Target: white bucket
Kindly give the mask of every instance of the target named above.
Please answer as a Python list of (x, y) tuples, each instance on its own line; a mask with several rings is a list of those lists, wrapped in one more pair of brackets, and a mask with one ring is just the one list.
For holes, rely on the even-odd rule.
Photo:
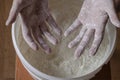
[[(20, 24), (21, 23), (19, 17), (14, 24), (12, 26), (12, 36), (14, 47), (18, 56), (20, 59), (22, 63), (27, 70), (33, 77), (34, 79), (39, 80), (88, 80), (93, 77), (95, 76), (95, 74), (99, 72), (104, 64), (106, 64), (110, 59), (113, 53), (115, 47), (116, 35), (116, 29), (109, 21), (106, 28), (106, 32), (110, 35), (107, 35), (109, 39), (109, 47), (106, 52), (105, 54), (109, 54), (108, 55), (101, 65), (102, 66), (100, 66), (96, 69), (85, 75), (74, 78), (61, 78), (53, 76), (48, 75), (40, 71), (30, 64), (30, 62), (28, 62), (23, 54), (19, 48), (18, 41), (19, 38), (17, 37), (19, 36)], [(60, 0), (63, 2), (66, 0)], [(51, 0), (54, 2), (55, 2), (55, 0)], [(79, 1), (81, 0), (76, 0)], [(55, 15), (57, 15), (56, 13)]]

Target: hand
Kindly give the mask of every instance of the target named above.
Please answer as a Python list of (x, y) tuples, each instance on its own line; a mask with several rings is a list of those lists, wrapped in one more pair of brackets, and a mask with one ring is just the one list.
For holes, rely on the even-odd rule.
[(71, 48), (73, 47), (80, 42), (80, 43), (77, 48), (75, 52), (75, 57), (80, 57), (81, 53), (84, 51), (85, 47), (88, 43), (92, 35), (94, 35), (94, 39), (92, 43), (91, 47), (89, 51), (89, 54), (90, 56), (95, 55), (95, 54), (97, 51), (103, 38), (105, 27), (109, 17), (110, 19), (110, 20), (115, 26), (120, 27), (120, 23), (118, 19), (117, 15), (115, 11), (114, 4), (113, 0), (85, 0), (83, 4), (82, 8), (77, 18), (69, 28), (65, 31), (64, 35), (67, 36), (72, 32), (78, 27), (81, 25), (83, 25), (82, 29), (81, 29), (79, 34), (78, 35), (74, 40), (69, 43), (68, 47)]
[(8, 19), (6, 23), (6, 25), (8, 25), (12, 23), (16, 20), (16, 18), (20, 12), (20, 14), (22, 22), (22, 31), (23, 37), (28, 45), (33, 49), (36, 50), (38, 50), (38, 44), (44, 49), (46, 53), (50, 53), (50, 48), (45, 41), (43, 37), (44, 35), (48, 40), (48, 41), (52, 43), (53, 45), (57, 44), (57, 39), (49, 32), (48, 27), (46, 23), (48, 23), (56, 34), (59, 35), (61, 34), (61, 30), (58, 27), (55, 21), (50, 13), (48, 9), (48, 0), (14, 0), (13, 3)]

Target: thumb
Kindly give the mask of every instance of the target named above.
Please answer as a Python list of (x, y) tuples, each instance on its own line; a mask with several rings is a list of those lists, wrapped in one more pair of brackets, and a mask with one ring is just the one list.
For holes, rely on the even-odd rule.
[(14, 0), (13, 3), (12, 7), (9, 14), (8, 18), (6, 22), (6, 25), (12, 24), (16, 19), (17, 16), (20, 10), (20, 2), (19, 4), (18, 0)]
[(108, 12), (107, 12), (111, 22), (112, 22), (113, 26), (114, 24), (115, 26), (120, 28), (120, 22), (116, 12), (114, 6), (113, 8), (108, 10)]

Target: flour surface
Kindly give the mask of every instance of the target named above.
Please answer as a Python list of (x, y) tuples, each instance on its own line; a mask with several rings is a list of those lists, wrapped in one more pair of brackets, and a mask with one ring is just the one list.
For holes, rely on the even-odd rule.
[[(50, 55), (46, 55), (42, 49), (41, 48), (37, 51), (34, 51), (30, 48), (29, 47), (24, 40), (21, 33), (21, 29), (20, 31), (19, 38), (19, 45), (20, 49), (22, 52), (26, 60), (33, 66), (40, 71), (46, 74), (58, 77), (78, 77), (86, 74), (98, 68), (103, 62), (104, 58), (107, 54), (105, 54), (106, 51), (108, 47), (109, 41), (107, 36), (107, 32), (105, 32), (105, 36), (99, 49), (96, 55), (92, 57), (89, 57), (88, 52), (91, 43), (87, 46), (84, 52), (80, 58), (76, 60), (74, 58), (74, 52), (76, 48), (76, 47), (69, 49), (67, 46), (70, 41), (74, 39), (79, 32), (81, 28), (81, 27), (85, 27), (84, 26), (80, 26), (80, 28), (79, 28), (69, 36), (65, 38), (63, 35), (60, 38), (56, 35), (55, 35), (59, 41), (59, 44), (55, 46), (52, 45), (48, 42), (52, 49), (52, 53)], [(59, 0), (61, 1), (55, 0), (49, 0), (50, 2), (49, 1), (50, 10), (52, 14), (59, 26), (62, 30), (64, 32), (72, 23), (76, 18), (80, 10), (80, 8), (82, 4), (82, 0)], [(53, 35), (55, 33), (50, 29)]]

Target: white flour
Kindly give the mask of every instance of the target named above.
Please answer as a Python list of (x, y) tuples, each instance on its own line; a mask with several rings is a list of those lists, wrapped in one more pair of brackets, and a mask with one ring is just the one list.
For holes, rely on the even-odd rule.
[[(74, 39), (79, 32), (80, 31), (80, 27), (79, 29), (72, 33), (70, 36), (66, 37), (66, 38), (62, 35), (61, 39), (58, 45), (54, 46), (49, 43), (52, 49), (52, 53), (50, 55), (46, 55), (40, 47), (39, 51), (34, 51), (30, 48), (29, 47), (25, 42), (23, 38), (22, 39), (21, 30), (20, 32), (19, 39), (19, 43), (20, 49), (22, 52), (26, 60), (37, 69), (40, 71), (49, 75), (60, 77), (78, 77), (82, 75), (84, 75), (97, 68), (101, 65), (106, 54), (105, 53), (105, 52), (108, 47), (109, 42), (108, 39), (107, 34), (105, 34), (104, 40), (103, 40), (98, 52), (97, 53), (95, 56), (91, 57), (88, 56), (88, 52), (90, 44), (87, 46), (84, 52), (80, 58), (76, 60), (75, 61), (73, 54), (74, 56), (74, 52), (76, 48), (76, 47), (69, 49), (67, 46), (70, 41)], [(77, 16), (79, 12), (81, 3), (81, 0), (59, 0), (61, 1), (55, 0), (50, 0), (50, 5), (52, 13), (57, 22), (59, 26), (62, 29), (63, 33), (72, 23)], [(51, 32), (53, 32), (52, 30)], [(55, 34), (54, 36), (56, 36)]]

